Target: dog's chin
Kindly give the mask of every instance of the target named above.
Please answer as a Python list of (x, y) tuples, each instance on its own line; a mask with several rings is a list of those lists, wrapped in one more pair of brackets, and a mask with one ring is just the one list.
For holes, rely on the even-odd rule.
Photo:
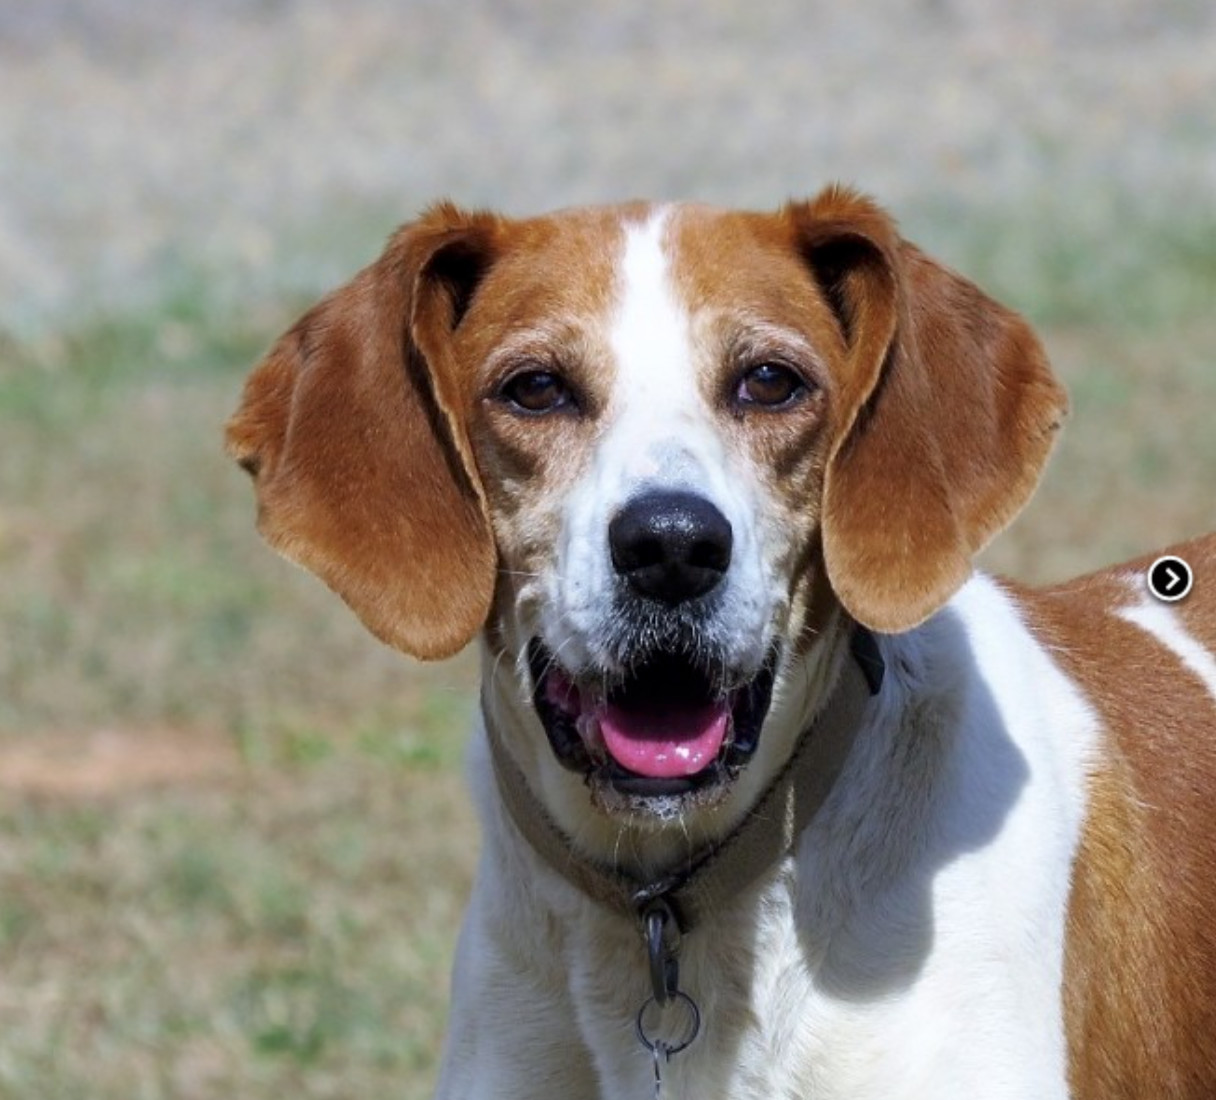
[(677, 818), (695, 807), (712, 805), (725, 797), (736, 777), (755, 754), (771, 701), (777, 652), (774, 648), (759, 670), (741, 671), (711, 659), (660, 652), (638, 655), (625, 675), (610, 675), (594, 670), (570, 671), (563, 668), (539, 639), (533, 639), (528, 650), (534, 705), (555, 756), (562, 766), (585, 777), (593, 802), (606, 813), (642, 815), (661, 820)]

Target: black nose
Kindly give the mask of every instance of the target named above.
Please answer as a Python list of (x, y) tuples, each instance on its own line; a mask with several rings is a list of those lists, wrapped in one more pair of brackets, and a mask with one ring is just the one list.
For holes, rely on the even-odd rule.
[(733, 538), (729, 521), (710, 501), (690, 492), (651, 492), (631, 500), (610, 522), (608, 534), (613, 564), (617, 572), (642, 596), (673, 605), (705, 595), (719, 583), (730, 564)]

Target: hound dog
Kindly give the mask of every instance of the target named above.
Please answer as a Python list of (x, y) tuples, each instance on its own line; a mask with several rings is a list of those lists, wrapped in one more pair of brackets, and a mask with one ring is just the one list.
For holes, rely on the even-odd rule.
[(383, 642), (423, 659), (446, 657), (479, 636), (483, 668), (481, 716), (470, 757), (485, 846), (456, 955), (452, 1016), (438, 1089), (440, 1098), (954, 1098), (1211, 1100), (1216, 1091), (1216, 537), (1181, 546), (1198, 579), (1185, 601), (1160, 604), (1146, 592), (1141, 561), (1039, 591), (972, 572), (972, 558), (1030, 497), (1065, 411), (1065, 397), (1027, 323), (906, 241), (876, 204), (842, 188), (767, 214), (637, 203), (516, 220), (441, 204), (398, 232), (378, 260), (303, 316), (253, 372), (227, 433), (229, 451), (255, 479), (261, 531), (273, 547), (324, 578)]

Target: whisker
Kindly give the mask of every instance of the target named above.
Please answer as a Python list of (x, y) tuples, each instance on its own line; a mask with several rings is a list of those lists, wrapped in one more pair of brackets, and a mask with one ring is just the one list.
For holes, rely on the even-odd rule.
[(574, 638), (567, 638), (559, 645), (557, 650), (549, 652), (548, 660), (543, 670), (543, 674), (548, 675), (556, 666), (559, 670), (563, 668), (558, 661), (558, 657), (564, 648), (573, 643)]

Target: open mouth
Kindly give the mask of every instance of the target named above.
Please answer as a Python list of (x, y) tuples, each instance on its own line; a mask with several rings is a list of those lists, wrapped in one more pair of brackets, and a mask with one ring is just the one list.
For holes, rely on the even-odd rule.
[(656, 653), (637, 663), (624, 678), (574, 677), (559, 666), (539, 639), (532, 640), (528, 654), (534, 688), (533, 701), (557, 759), (569, 769), (607, 783), (626, 794), (646, 796), (672, 796), (699, 790), (733, 777), (755, 751), (771, 700), (776, 652), (752, 677), (743, 679), (723, 667), (696, 662), (687, 655)]

